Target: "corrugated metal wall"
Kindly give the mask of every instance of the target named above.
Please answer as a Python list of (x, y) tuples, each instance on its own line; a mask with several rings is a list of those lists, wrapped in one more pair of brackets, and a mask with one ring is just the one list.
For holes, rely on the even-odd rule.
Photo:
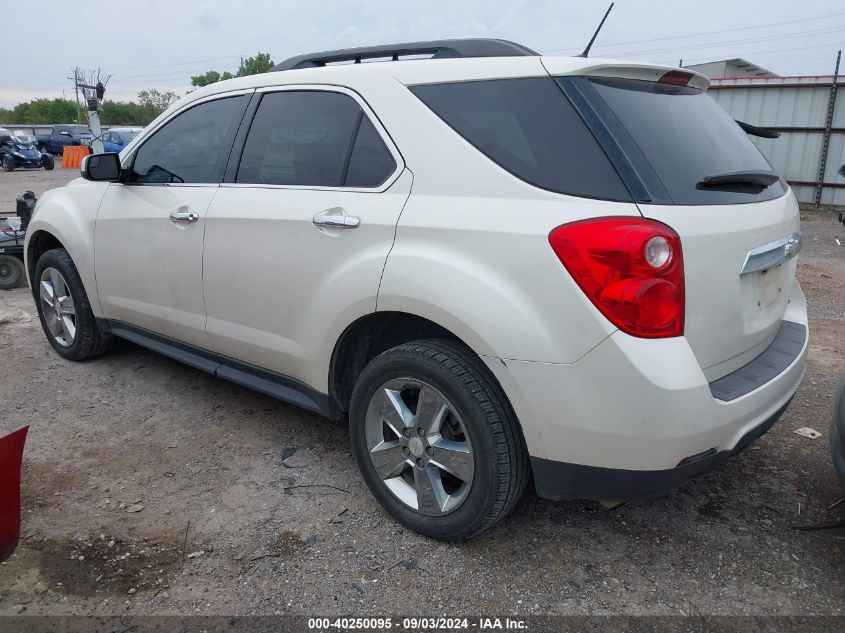
[[(713, 79), (709, 93), (733, 118), (755, 125), (778, 131), (782, 136), (777, 139), (750, 138), (758, 145), (777, 171), (787, 179), (801, 202), (814, 203), (815, 186), (817, 179), (832, 80), (831, 76), (815, 77), (740, 78)], [(828, 205), (845, 205), (845, 177), (837, 173), (845, 162), (845, 87), (840, 76), (839, 91), (833, 118), (821, 203)]]

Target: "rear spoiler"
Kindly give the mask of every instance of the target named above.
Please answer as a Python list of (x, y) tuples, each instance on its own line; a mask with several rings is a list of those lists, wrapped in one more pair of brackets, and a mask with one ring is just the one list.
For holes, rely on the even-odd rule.
[[(687, 86), (705, 91), (710, 85), (710, 79), (702, 74), (688, 69), (649, 64), (612, 60), (600, 60), (556, 57), (541, 57), (542, 63), (550, 75), (572, 75), (630, 79)], [(584, 63), (595, 61), (599, 63)]]

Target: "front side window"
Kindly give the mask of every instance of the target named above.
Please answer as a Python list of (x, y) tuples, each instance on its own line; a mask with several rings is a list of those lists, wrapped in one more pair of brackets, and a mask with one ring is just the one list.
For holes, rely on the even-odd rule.
[(305, 186), (343, 187), (375, 187), (383, 183), (396, 167), (395, 161), (365, 113), (355, 100), (344, 94), (326, 91), (283, 91), (264, 95), (255, 115), (245, 144), (236, 179), (240, 183)]
[(220, 183), (223, 173), (244, 106), (245, 97), (241, 95), (202, 103), (183, 112), (169, 121), (144, 142), (135, 154), (129, 180), (135, 183)]

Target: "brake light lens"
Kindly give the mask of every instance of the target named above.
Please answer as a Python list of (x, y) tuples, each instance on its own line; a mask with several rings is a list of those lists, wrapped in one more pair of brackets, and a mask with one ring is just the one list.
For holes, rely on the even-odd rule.
[(693, 76), (689, 73), (676, 70), (672, 70), (665, 73), (658, 79), (658, 83), (682, 86), (687, 86), (692, 78)]
[(631, 217), (608, 217), (579, 221), (557, 227), (549, 235), (550, 245), (575, 282), (604, 316), (620, 329), (630, 335), (645, 338), (663, 338), (683, 335), (685, 293), (681, 242), (676, 232), (666, 225), (650, 219)]

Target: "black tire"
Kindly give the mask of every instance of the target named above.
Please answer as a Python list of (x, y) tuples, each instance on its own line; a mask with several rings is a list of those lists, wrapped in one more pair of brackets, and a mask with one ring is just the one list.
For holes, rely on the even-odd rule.
[(4, 171), (8, 172), (12, 172), (15, 167), (13, 159), (5, 155), (2, 160), (2, 167)]
[[(67, 251), (63, 249), (54, 249), (44, 252), (38, 260), (32, 280), (34, 297), (42, 327), (48, 340), (56, 352), (68, 360), (81, 361), (100, 355), (110, 350), (113, 344), (113, 337), (102, 332), (98, 327), (78, 271)], [(75, 320), (76, 333), (72, 344), (66, 347), (55, 340), (47, 325), (40, 295), (40, 280), (44, 271), (48, 266), (57, 269), (64, 278), (73, 300), (76, 315)]]
[(18, 258), (8, 255), (0, 255), (0, 290), (11, 290), (20, 286), (23, 282), (25, 278), (25, 272), (23, 264)]
[[(488, 529), (508, 513), (523, 494), (529, 477), (529, 464), (527, 451), (518, 421), (503, 392), (479, 358), (462, 345), (448, 340), (426, 339), (399, 345), (379, 355), (368, 364), (359, 376), (353, 391), (350, 407), (350, 427), (352, 446), (362, 475), (371, 492), (392, 516), (415, 532), (438, 540), (453, 541), (466, 540)], [(409, 378), (423, 381), (437, 390), (452, 404), (463, 422), (472, 445), (474, 472), (471, 485), (461, 505), (447, 514), (429, 517), (399, 500), (382, 481), (371, 462), (365, 431), (365, 419), (370, 402), (380, 387), (389, 381), (398, 378)]]
[(42, 160), (42, 165), (44, 169), (49, 171), (54, 169), (54, 159), (51, 157), (43, 157)]

